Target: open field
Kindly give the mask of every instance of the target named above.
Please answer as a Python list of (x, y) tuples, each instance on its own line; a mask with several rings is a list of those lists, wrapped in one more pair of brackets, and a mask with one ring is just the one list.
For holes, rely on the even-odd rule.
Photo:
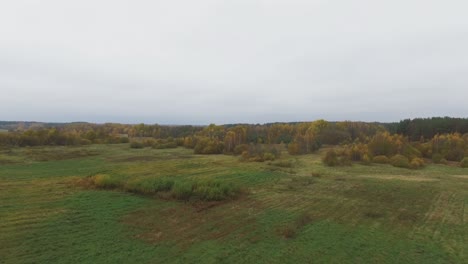
[[(342, 167), (333, 168), (322, 166), (319, 153), (299, 156), (290, 156), (283, 152), (281, 159), (270, 163), (240, 162), (237, 157), (222, 155), (193, 155), (190, 149), (131, 149), (128, 144), (113, 145), (92, 145), (81, 147), (55, 147), (0, 149), (0, 263), (468, 263), (468, 169), (441, 165), (430, 165), (420, 170), (411, 170), (382, 165)], [(117, 188), (100, 189), (82, 183), (97, 175), (106, 175), (111, 179), (126, 183), (157, 178), (173, 179), (177, 182), (207, 180), (215, 180), (239, 186), (242, 192), (235, 197), (223, 201), (179, 200), (165, 194), (140, 195)]]

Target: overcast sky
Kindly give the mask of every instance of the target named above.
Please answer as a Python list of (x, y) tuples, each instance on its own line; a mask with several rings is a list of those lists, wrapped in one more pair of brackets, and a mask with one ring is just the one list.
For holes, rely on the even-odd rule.
[(144, 1), (96, 0), (65, 1), (61, 0), (13, 0), (0, 2), (0, 120), (73, 121), (178, 124), (239, 123), (254, 123), (324, 119), (331, 120), (394, 121), (410, 117), (447, 116), (468, 117), (468, 0), (354, 0), (263, 1), (253, 0)]

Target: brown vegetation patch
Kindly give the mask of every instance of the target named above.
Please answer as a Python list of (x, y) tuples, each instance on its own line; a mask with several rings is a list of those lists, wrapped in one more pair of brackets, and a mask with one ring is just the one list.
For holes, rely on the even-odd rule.
[(137, 161), (147, 162), (159, 160), (168, 160), (189, 159), (194, 157), (190, 155), (189, 155), (147, 155), (143, 156), (139, 156), (121, 157), (111, 157), (107, 158), (108, 161), (115, 162), (139, 162)]
[(308, 214), (307, 213), (303, 213), (293, 222), (281, 227), (276, 230), (278, 234), (286, 239), (290, 239), (295, 238), (298, 232), (305, 226), (309, 224), (313, 221), (312, 217)]
[(186, 247), (196, 242), (217, 239), (223, 239), (234, 234), (238, 237), (245, 237), (251, 234), (257, 227), (255, 214), (251, 214), (260, 210), (261, 206), (260, 202), (244, 197), (236, 201), (224, 202), (203, 202), (199, 201), (195, 203), (178, 204), (173, 207), (160, 209), (155, 207), (143, 209), (134, 212), (124, 217), (123, 222), (128, 225), (143, 229), (142, 233), (138, 234), (136, 237), (150, 243), (160, 243), (164, 241), (169, 241), (174, 242), (182, 247)]
[(439, 181), (439, 179), (422, 177), (420, 176), (397, 175), (359, 175), (359, 177), (370, 178), (377, 179), (390, 180), (394, 180), (413, 181), (418, 182), (435, 181)]
[(367, 218), (375, 219), (384, 217), (384, 214), (380, 212), (374, 211), (366, 211), (368, 212), (364, 212), (364, 216)]
[(91, 150), (83, 149), (68, 149), (59, 148), (55, 149), (29, 149), (25, 151), (26, 156), (31, 159), (37, 161), (52, 161), (72, 159), (98, 155), (99, 153), (95, 151)]

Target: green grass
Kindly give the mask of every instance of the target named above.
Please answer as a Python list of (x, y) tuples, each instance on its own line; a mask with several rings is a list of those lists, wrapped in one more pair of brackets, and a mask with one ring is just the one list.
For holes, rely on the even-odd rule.
[[(236, 157), (220, 155), (193, 155), (190, 149), (131, 149), (128, 144), (118, 145), (95, 145), (80, 147), (17, 148), (0, 151), (0, 160), (10, 160), (0, 164), (0, 263), (352, 263), (468, 263), (468, 230), (466, 206), (468, 202), (468, 169), (430, 164), (420, 170), (412, 170), (379, 164), (332, 168), (323, 165), (318, 154), (291, 157), (284, 153), (281, 159), (271, 163), (242, 163)], [(227, 200), (217, 199), (230, 185), (242, 187), (244, 194)], [(108, 189), (98, 189), (90, 185), (82, 185), (83, 180), (101, 177), (101, 183)], [(211, 196), (215, 199), (188, 199), (195, 191), (199, 197)], [(183, 197), (179, 202), (174, 196)]]

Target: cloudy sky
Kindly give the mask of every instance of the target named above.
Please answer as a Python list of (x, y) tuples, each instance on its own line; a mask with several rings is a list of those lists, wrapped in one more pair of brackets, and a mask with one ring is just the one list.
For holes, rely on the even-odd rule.
[(355, 0), (262, 1), (256, 0), (198, 0), (134, 1), (108, 0), (16, 0), (0, 2), (0, 120), (73, 121), (178, 124), (192, 124), (313, 120), (321, 118), (330, 120), (396, 121), (409, 117), (446, 116), (468, 117), (468, 2), (464, 0)]

